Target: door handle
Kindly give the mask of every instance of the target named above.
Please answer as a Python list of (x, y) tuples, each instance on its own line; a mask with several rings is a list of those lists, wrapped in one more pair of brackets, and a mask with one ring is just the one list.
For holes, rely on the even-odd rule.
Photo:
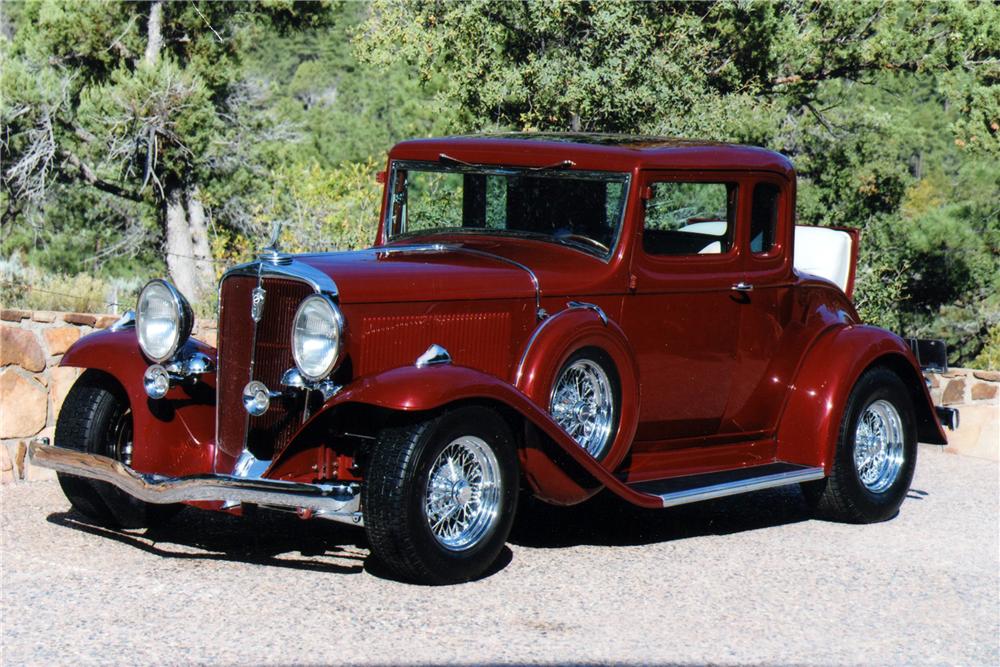
[(746, 282), (741, 281), (732, 285), (731, 289), (735, 291), (742, 292), (751, 292), (753, 289), (753, 285)]

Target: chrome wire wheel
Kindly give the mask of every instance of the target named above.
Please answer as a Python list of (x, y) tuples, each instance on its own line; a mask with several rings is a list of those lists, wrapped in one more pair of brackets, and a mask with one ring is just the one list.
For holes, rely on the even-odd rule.
[(428, 477), (424, 506), (427, 523), (433, 536), (442, 547), (452, 551), (462, 551), (473, 547), (489, 534), (498, 520), (502, 488), (500, 467), (494, 453), (484, 440), (474, 436), (462, 436), (449, 443), (433, 462)]
[(895, 406), (888, 401), (879, 399), (869, 404), (860, 415), (856, 426), (854, 442), (854, 463), (858, 476), (865, 488), (874, 493), (882, 493), (892, 486), (898, 477), (904, 463), (905, 455), (905, 439), (902, 420)]
[(584, 449), (596, 459), (603, 455), (610, 438), (614, 422), (614, 394), (611, 382), (605, 370), (596, 362), (585, 358), (580, 358), (565, 367), (553, 386), (550, 403), (550, 413), (555, 421)]

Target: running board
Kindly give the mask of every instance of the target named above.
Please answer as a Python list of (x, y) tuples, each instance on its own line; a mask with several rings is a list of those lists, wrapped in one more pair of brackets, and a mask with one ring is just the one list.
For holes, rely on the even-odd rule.
[(825, 476), (823, 467), (811, 467), (779, 462), (765, 465), (741, 468), (727, 471), (677, 477), (630, 484), (631, 489), (640, 493), (659, 497), (663, 507), (669, 507), (803, 482), (821, 479)]

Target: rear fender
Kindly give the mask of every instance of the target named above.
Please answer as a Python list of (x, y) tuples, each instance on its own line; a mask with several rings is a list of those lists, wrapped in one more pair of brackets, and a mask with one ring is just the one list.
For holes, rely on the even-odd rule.
[(841, 420), (852, 388), (863, 373), (870, 368), (881, 365), (895, 372), (909, 389), (917, 421), (918, 440), (925, 443), (946, 444), (946, 438), (934, 410), (933, 404), (909, 346), (899, 337), (883, 329), (864, 325), (831, 327), (822, 333), (807, 353), (788, 395), (778, 427), (778, 458), (792, 463), (813, 466), (823, 466), (829, 474), (838, 438)]
[[(574, 304), (548, 318), (538, 326), (526, 345), (512, 378), (513, 385), (543, 411), (548, 407), (554, 382), (559, 371), (571, 355), (584, 348), (595, 348), (604, 352), (615, 366), (620, 384), (619, 425), (609, 452), (599, 465), (606, 470), (615, 470), (630, 450), (638, 422), (639, 390), (638, 371), (626, 337), (621, 328), (597, 308), (588, 304)], [(569, 504), (582, 501), (597, 491), (599, 487), (582, 488), (566, 476), (564, 468), (548, 457), (540, 456), (540, 450), (530, 449), (526, 452), (528, 480), (537, 493), (552, 502)]]
[[(143, 387), (143, 374), (150, 364), (142, 354), (134, 328), (116, 331), (106, 330), (93, 333), (79, 340), (65, 353), (60, 362), (60, 366), (99, 370), (111, 376), (121, 386), (129, 400), (133, 419), (133, 445), (132, 466), (136, 471), (176, 476), (213, 473), (215, 421), (215, 374), (202, 375), (195, 384), (173, 386), (164, 398), (156, 401), (149, 399)], [(214, 360), (216, 355), (215, 348), (190, 338), (181, 349), (202, 352)]]
[[(322, 420), (336, 416), (330, 412), (351, 405), (366, 405), (391, 411), (414, 413), (437, 410), (458, 403), (472, 401), (500, 404), (522, 415), (542, 436), (537, 443), (527, 438), (521, 450), (521, 460), (526, 476), (540, 476), (538, 493), (546, 500), (565, 503), (578, 502), (573, 494), (580, 495), (581, 483), (607, 487), (630, 502), (647, 506), (659, 506), (657, 500), (632, 491), (589, 455), (552, 420), (548, 413), (515, 387), (497, 378), (470, 368), (451, 365), (423, 367), (401, 367), (362, 379), (344, 389), (324, 405), (323, 409), (310, 418), (295, 437), (293, 443)], [(547, 480), (548, 469), (538, 470), (540, 460), (549, 461), (567, 479), (571, 480), (573, 488), (568, 490), (561, 489), (562, 480)], [(293, 455), (298, 448), (290, 445), (272, 465), (270, 476), (281, 468), (281, 457)]]

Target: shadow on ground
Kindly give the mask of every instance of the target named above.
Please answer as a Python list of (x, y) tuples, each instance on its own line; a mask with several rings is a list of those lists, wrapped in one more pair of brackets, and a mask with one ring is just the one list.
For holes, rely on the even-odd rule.
[[(362, 529), (320, 520), (304, 521), (289, 513), (260, 510), (252, 511), (241, 517), (187, 508), (163, 525), (145, 530), (122, 530), (97, 525), (76, 511), (50, 514), (47, 520), (56, 525), (96, 535), (165, 558), (230, 561), (301, 570), (355, 575), (366, 570), (375, 577), (397, 579), (369, 556), (367, 539)], [(559, 548), (579, 545), (622, 546), (660, 543), (709, 535), (725, 535), (786, 525), (812, 519), (812, 515), (796, 485), (662, 510), (639, 509), (606, 492), (579, 506), (554, 507), (528, 497), (522, 499), (509, 543), (532, 548)], [(506, 567), (514, 556), (506, 546), (495, 564), (483, 576), (488, 577)], [(908, 498), (921, 499), (926, 493), (912, 488)]]
[(665, 509), (644, 509), (629, 504), (605, 491), (584, 504), (571, 507), (553, 507), (529, 498), (523, 502), (510, 541), (515, 544), (536, 548), (557, 548), (577, 545), (630, 546), (665, 542), (707, 535), (724, 535), (795, 523), (811, 519), (812, 515), (796, 485)]

